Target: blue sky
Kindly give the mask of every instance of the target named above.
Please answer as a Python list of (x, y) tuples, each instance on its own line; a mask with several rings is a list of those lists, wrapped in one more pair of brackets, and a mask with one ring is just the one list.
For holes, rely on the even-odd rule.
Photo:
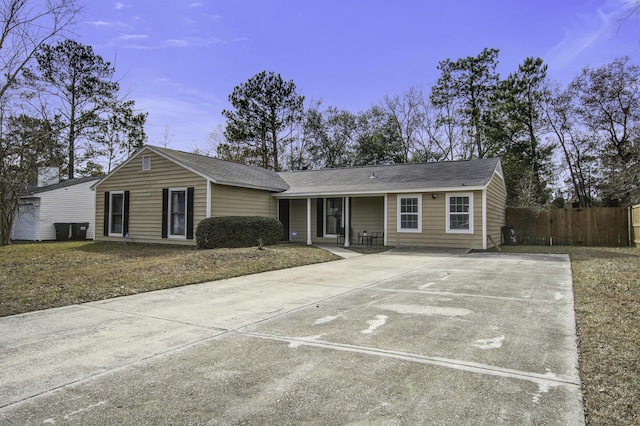
[(585, 66), (597, 67), (623, 56), (629, 56), (634, 64), (640, 65), (640, 20), (634, 17), (621, 26), (621, 19), (632, 0), (385, 0), (315, 0), (175, 0), (163, 2), (156, 0), (90, 0), (75, 31), (79, 42), (93, 46), (95, 52), (114, 65), (122, 90), (135, 100), (138, 108), (149, 113), (146, 130), (151, 144), (162, 145), (169, 138), (168, 147), (190, 151), (197, 147), (205, 147), (208, 133), (225, 122), (220, 110), (230, 107), (227, 99), (234, 87), (262, 70), (279, 72), (285, 80), (293, 80), (306, 101), (323, 99), (323, 104), (356, 113), (367, 109), (386, 95), (397, 95), (414, 85), (422, 85), (426, 93), (438, 79), (438, 61), (478, 55), (484, 47), (500, 49), (499, 72), (504, 78), (529, 56), (540, 57), (548, 64), (551, 78), (565, 85)]

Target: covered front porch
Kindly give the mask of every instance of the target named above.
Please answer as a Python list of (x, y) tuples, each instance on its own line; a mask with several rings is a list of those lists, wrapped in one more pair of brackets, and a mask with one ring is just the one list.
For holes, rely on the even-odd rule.
[(278, 198), (278, 218), (284, 224), (283, 240), (308, 244), (329, 243), (342, 245), (346, 247), (354, 245), (387, 245), (387, 195), (350, 196), (327, 195), (320, 197)]

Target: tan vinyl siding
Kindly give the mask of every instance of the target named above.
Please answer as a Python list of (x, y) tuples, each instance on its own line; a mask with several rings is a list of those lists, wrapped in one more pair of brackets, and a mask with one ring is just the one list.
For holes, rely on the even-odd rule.
[[(357, 239), (357, 234), (362, 233), (365, 229), (368, 233), (375, 232), (384, 232), (384, 197), (355, 197), (351, 198), (351, 226), (353, 237)], [(352, 243), (357, 243), (357, 241), (352, 241)]]
[[(473, 191), (474, 212), (473, 219), (474, 232), (470, 234), (447, 233), (446, 192), (422, 193), (422, 233), (397, 232), (397, 206), (398, 194), (388, 194), (388, 225), (387, 230), (388, 238), (387, 243), (391, 246), (413, 246), (443, 248), (453, 248), (482, 249), (482, 191)], [(431, 197), (435, 194), (436, 198)]]
[[(506, 190), (504, 184), (503, 178), (496, 173), (493, 177), (487, 188), (486, 194), (487, 202), (487, 235), (491, 236), (496, 244), (501, 244), (501, 228), (506, 224)], [(494, 246), (489, 238), (487, 238), (487, 249)]]
[(211, 202), (211, 216), (260, 216), (276, 218), (277, 208), (277, 200), (267, 191), (220, 185), (212, 185)]
[(207, 181), (202, 177), (154, 153), (145, 152), (144, 155), (151, 154), (151, 170), (142, 171), (142, 155), (137, 156), (123, 166), (96, 187), (96, 241), (108, 241), (121, 242), (126, 240), (122, 237), (103, 237), (104, 201), (104, 191), (130, 191), (129, 224), (129, 238), (125, 241), (140, 243), (161, 243), (194, 245), (196, 240), (174, 239), (162, 238), (162, 188), (181, 188), (194, 187), (194, 234), (197, 224), (206, 216), (206, 205)]

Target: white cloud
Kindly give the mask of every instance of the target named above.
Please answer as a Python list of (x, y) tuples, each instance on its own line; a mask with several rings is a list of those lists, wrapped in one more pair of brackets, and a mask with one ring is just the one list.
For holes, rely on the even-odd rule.
[(624, 9), (623, 2), (616, 0), (607, 3), (590, 14), (583, 14), (575, 17), (573, 21), (567, 23), (564, 29), (564, 38), (551, 48), (546, 54), (547, 62), (551, 63), (556, 67), (564, 68), (569, 67), (573, 68), (574, 61), (587, 52), (600, 46), (608, 42), (614, 35)]
[(220, 112), (225, 104), (224, 100), (215, 94), (168, 78), (156, 78), (148, 81), (148, 85), (142, 94), (137, 88), (135, 96), (136, 107), (150, 113), (145, 128), (151, 144), (163, 144), (168, 125), (171, 138), (169, 147), (177, 149), (191, 150), (195, 145), (202, 146), (206, 144), (209, 133), (219, 124), (223, 123)]
[(190, 46), (190, 42), (186, 40), (182, 39), (172, 39), (164, 41), (164, 44), (169, 47), (186, 47)]
[(149, 35), (145, 34), (124, 34), (118, 37), (117, 36), (117, 40), (127, 41), (132, 40), (140, 40), (147, 39)]
[(86, 21), (84, 22), (88, 24), (97, 27), (107, 27), (112, 25), (111, 23), (104, 21)]
[(201, 37), (188, 37), (181, 39), (171, 39), (167, 40), (163, 43), (163, 47), (175, 47), (179, 48), (196, 46), (201, 47), (207, 47), (223, 43), (221, 39), (214, 37), (205, 38)]

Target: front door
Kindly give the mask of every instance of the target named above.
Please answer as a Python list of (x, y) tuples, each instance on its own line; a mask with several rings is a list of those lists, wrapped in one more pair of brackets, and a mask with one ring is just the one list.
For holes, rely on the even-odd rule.
[(279, 220), (283, 225), (283, 232), (282, 236), (281, 241), (289, 241), (290, 227), (290, 199), (278, 199), (279, 207)]
[(327, 198), (326, 201), (325, 236), (334, 236), (339, 234), (341, 230), (344, 226), (343, 219), (343, 198)]

